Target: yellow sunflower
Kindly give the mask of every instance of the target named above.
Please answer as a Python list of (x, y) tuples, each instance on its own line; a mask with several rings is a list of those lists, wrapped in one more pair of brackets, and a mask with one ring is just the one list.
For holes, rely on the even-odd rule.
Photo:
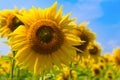
[(100, 45), (98, 44), (100, 43), (95, 42), (91, 44), (90, 44), (87, 50), (91, 58), (98, 59), (98, 57), (102, 56), (101, 55), (101, 51), (102, 49)]
[(70, 24), (74, 26), (74, 29), (72, 30), (73, 34), (77, 35), (82, 41), (83, 41), (85, 42), (80, 45), (76, 46), (74, 46), (81, 50), (84, 52), (82, 52), (78, 51), (77, 53), (81, 56), (85, 56), (88, 54), (85, 54), (86, 50), (88, 45), (93, 42), (96, 38), (95, 33), (91, 32), (89, 28), (85, 27), (89, 24), (86, 22), (84, 22), (79, 25), (81, 26), (78, 26), (78, 24), (71, 23), (73, 24)]
[(84, 68), (86, 68), (87, 66), (87, 68), (92, 66), (94, 63), (95, 62), (93, 58), (92, 60), (89, 55), (88, 57), (84, 58), (83, 56), (80, 63), (80, 65)]
[(1, 56), (0, 58), (0, 74), (4, 74), (5, 75), (10, 72), (10, 70), (11, 66), (10, 68), (11, 64), (10, 61), (2, 58)]
[(106, 70), (105, 76), (106, 80), (115, 80), (114, 77), (115, 79), (113, 72), (114, 71), (109, 70), (107, 72)]
[(98, 63), (102, 63), (105, 64), (105, 60), (103, 56), (99, 56), (101, 57), (98, 57)]
[(104, 58), (106, 63), (111, 64), (113, 63), (113, 57), (109, 54), (111, 53), (106, 53), (105, 55), (104, 53)]
[(120, 70), (120, 48), (117, 48), (113, 50), (113, 57), (115, 65), (118, 70)]
[(20, 11), (16, 8), (13, 10), (4, 10), (0, 11), (0, 31), (1, 35), (0, 36), (3, 37), (7, 37), (9, 33), (13, 32), (19, 25), (23, 25), (23, 24), (15, 15), (15, 14), (19, 14), (22, 15), (22, 13), (26, 10), (22, 9)]
[(104, 70), (106, 67), (104, 63), (100, 63), (98, 64), (101, 70)]
[(62, 71), (63, 72), (58, 75), (56, 80), (77, 80), (77, 72), (75, 70), (71, 70), (67, 67), (64, 67)]
[(97, 77), (100, 76), (101, 72), (101, 71), (100, 67), (96, 64), (95, 63), (91, 69), (92, 73), (92, 75)]
[(17, 64), (19, 64), (22, 66), (27, 67), (31, 70), (34, 70), (34, 73), (37, 74), (41, 73), (42, 71), (51, 69), (54, 66), (52, 65), (56, 65), (60, 68), (62, 67), (61, 64), (62, 63), (68, 65), (70, 61), (73, 61), (75, 54), (76, 56), (76, 50), (78, 50), (74, 47), (72, 46), (79, 45), (80, 45), (81, 41), (78, 37), (67, 31), (73, 27), (69, 25), (70, 22), (74, 20), (75, 19), (69, 19), (70, 14), (67, 15), (62, 17), (62, 8), (61, 6), (57, 13), (56, 9), (57, 7), (57, 2), (51, 6), (51, 7), (43, 9), (39, 8), (37, 9), (34, 7), (31, 8), (28, 12), (29, 13), (22, 15), (24, 16), (18, 15), (17, 15), (20, 20), (26, 25), (24, 26), (22, 25), (15, 30), (11, 35), (9, 39), (10, 39), (12, 50), (17, 50), (17, 53), (15, 57), (17, 62)]

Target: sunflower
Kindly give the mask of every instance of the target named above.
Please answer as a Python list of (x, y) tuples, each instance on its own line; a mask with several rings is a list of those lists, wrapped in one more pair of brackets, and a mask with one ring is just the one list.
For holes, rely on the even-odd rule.
[(110, 70), (106, 71), (106, 72), (105, 76), (106, 80), (114, 80), (114, 75), (112, 71)]
[(23, 12), (24, 14), (25, 10), (23, 9), (20, 10), (20, 11), (16, 8), (13, 10), (4, 10), (0, 11), (0, 31), (1, 35), (0, 36), (3, 37), (7, 37), (9, 33), (13, 32), (19, 25), (23, 25), (23, 23), (14, 15), (16, 14), (20, 14), (21, 16)]
[(68, 68), (64, 67), (63, 70), (63, 72), (58, 75), (56, 80), (77, 80), (77, 72), (75, 70), (71, 70)]
[(70, 70), (67, 68), (63, 68), (63, 72), (58, 75), (56, 80), (65, 80), (69, 79), (70, 74)]
[(6, 73), (9, 73), (10, 71), (10, 70), (11, 66), (10, 68), (11, 65), (9, 60), (5, 60), (1, 66)]
[(80, 65), (81, 66), (84, 68), (88, 68), (92, 66), (94, 63), (95, 62), (93, 58), (92, 60), (89, 55), (88, 57), (84, 58), (86, 57), (82, 57)]
[(100, 43), (95, 42), (93, 43), (89, 46), (87, 50), (91, 58), (98, 59), (99, 56), (100, 58), (101, 54), (101, 50), (102, 50), (100, 45), (98, 44)]
[(111, 53), (106, 53), (105, 55), (104, 53), (104, 58), (106, 63), (112, 64), (113, 62), (113, 57), (109, 54)]
[[(89, 24), (86, 22), (81, 23), (79, 27), (78, 24), (73, 23), (71, 25), (73, 25), (74, 26), (74, 29), (72, 30), (73, 34), (77, 35), (81, 40), (85, 42), (80, 45), (77, 46), (74, 46), (81, 50), (81, 51), (77, 51), (78, 54), (79, 54), (80, 56), (86, 56), (87, 55), (87, 53), (85, 54), (87, 47), (91, 43), (96, 39), (95, 33), (91, 32), (89, 28), (86, 28), (87, 25)], [(82, 53), (81, 51), (83, 51)]]
[(103, 56), (99, 56), (101, 57), (98, 57), (98, 63), (102, 63), (105, 64), (105, 60)]
[(100, 76), (101, 72), (101, 71), (100, 67), (96, 64), (94, 64), (91, 70), (92, 71), (92, 75), (97, 77)]
[(11, 65), (11, 64), (9, 60), (5, 59), (2, 57), (0, 57), (0, 74), (6, 75), (6, 74), (10, 72), (10, 68), (12, 67), (10, 67)]
[(74, 20), (75, 19), (69, 19), (70, 14), (67, 15), (62, 17), (62, 8), (61, 6), (58, 12), (56, 12), (57, 4), (57, 2), (55, 2), (51, 7), (43, 9), (39, 8), (37, 9), (34, 7), (33, 7), (29, 10), (27, 14), (23, 14), (23, 16), (19, 15), (17, 15), (20, 20), (26, 25), (24, 26), (22, 25), (19, 27), (11, 34), (9, 40), (10, 38), (11, 46), (13, 51), (17, 51), (15, 58), (17, 62), (20, 66), (28, 67), (29, 70), (34, 70), (34, 74), (38, 74), (44, 71), (44, 70), (48, 70), (52, 68), (54, 66), (52, 65), (56, 65), (60, 68), (62, 68), (61, 63), (68, 65), (70, 64), (68, 63), (74, 60), (74, 56), (76, 56), (76, 50), (78, 50), (74, 47), (72, 46), (79, 45), (80, 45), (81, 41), (78, 37), (69, 32), (68, 33), (69, 29), (72, 29), (72, 26), (69, 25), (70, 22)]
[(120, 48), (117, 48), (113, 50), (113, 57), (115, 65), (118, 70), (120, 70)]
[(101, 70), (104, 70), (106, 68), (104, 63), (100, 63), (98, 64)]

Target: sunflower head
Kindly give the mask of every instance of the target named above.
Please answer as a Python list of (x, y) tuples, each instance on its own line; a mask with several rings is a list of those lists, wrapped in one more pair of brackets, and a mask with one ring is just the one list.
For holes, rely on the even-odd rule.
[(0, 70), (0, 75), (6, 75), (6, 73), (1, 67)]
[(84, 43), (82, 45), (78, 46), (79, 49), (83, 51), (86, 49), (89, 43), (94, 41), (95, 39), (95, 33), (91, 32), (90, 29), (86, 28), (86, 27), (88, 23), (86, 22), (84, 22), (80, 24), (80, 26), (75, 25), (78, 26), (72, 31), (75, 35), (79, 36), (82, 41), (84, 41)]
[(63, 72), (62, 73), (58, 75), (56, 80), (69, 80), (71, 76), (71, 78), (72, 80), (76, 80), (77, 78), (77, 72), (75, 70), (71, 70), (68, 68), (63, 68)]
[(97, 59), (99, 56), (100, 58), (101, 52), (101, 46), (97, 43), (95, 42), (88, 47), (88, 52), (90, 56)]
[(106, 72), (105, 76), (106, 80), (114, 80), (114, 75), (112, 71), (110, 70), (106, 71)]
[(117, 68), (120, 69), (120, 48), (117, 48), (113, 50), (113, 56), (114, 62)]
[(15, 10), (6, 10), (0, 11), (0, 29), (1, 37), (5, 37), (9, 35), (8, 34), (14, 31), (18, 26), (23, 25), (23, 23), (17, 18), (16, 14), (23, 14), (19, 12), (22, 12), (20, 11), (22, 10), (18, 11), (18, 9), (13, 9)]
[(58, 75), (56, 80), (68, 80), (70, 75), (70, 71), (68, 67), (64, 66), (63, 70), (62, 68), (62, 73), (61, 73)]
[(35, 52), (38, 52), (44, 54), (50, 54), (55, 51), (59, 49), (60, 47), (64, 42), (64, 36), (63, 32), (59, 29), (58, 25), (53, 22), (49, 20), (41, 20), (35, 23), (35, 24), (30, 27), (29, 32), (28, 30), (29, 35), (27, 35), (28, 40), (29, 42), (30, 45), (31, 43), (31, 48), (34, 49)]
[(99, 63), (103, 63), (104, 65), (105, 61), (105, 60), (103, 56), (99, 56), (101, 57), (98, 57), (98, 61)]
[(105, 68), (105, 64), (104, 63), (100, 63), (98, 64), (101, 70), (104, 70)]
[(6, 75), (6, 74), (10, 72), (10, 70), (11, 66), (10, 68), (11, 62), (10, 61), (5, 59), (2, 57), (1, 56), (0, 63), (0, 74)]
[(84, 68), (86, 68), (87, 66), (87, 68), (92, 66), (94, 63), (95, 62), (93, 58), (92, 60), (89, 56), (87, 57), (82, 57), (80, 65)]
[(7, 21), (7, 25), (11, 32), (12, 32), (19, 26), (24, 24), (14, 15), (12, 14), (8, 16)]
[(113, 57), (109, 54), (111, 53), (108, 53), (104, 54), (104, 59), (106, 63), (113, 63)]
[[(92, 42), (95, 40), (95, 33), (91, 32), (90, 29), (86, 28), (86, 27), (88, 23), (86, 22), (84, 22), (79, 25), (81, 26), (79, 26), (76, 24), (74, 24), (75, 28), (72, 30), (73, 34), (77, 35), (82, 41), (84, 41), (81, 45), (75, 46), (77, 48), (85, 52), (86, 52), (87, 46)], [(88, 55), (83, 53), (83, 52), (78, 51), (77, 53), (82, 56), (86, 55)], [(72, 23), (72, 25), (73, 25), (73, 24)]]
[(89, 65), (89, 59), (85, 58), (84, 59), (83, 57), (82, 62), (83, 67), (85, 67)]
[[(12, 48), (12, 50), (17, 50), (17, 53), (15, 57), (18, 65), (19, 64), (21, 65), (19, 66), (24, 66), (29, 68), (29, 70), (34, 70), (34, 74), (38, 74), (44, 71), (44, 70), (48, 70), (52, 68), (54, 66), (52, 65), (56, 65), (60, 68), (62, 68), (61, 64), (63, 64), (70, 65), (68, 64), (72, 61), (74, 61), (74, 57), (76, 56), (76, 50), (78, 50), (74, 47), (72, 46), (80, 45), (80, 44), (82, 41), (76, 36), (67, 31), (69, 31), (75, 27), (72, 26), (68, 24), (74, 20), (75, 19), (69, 19), (70, 14), (68, 14), (64, 16), (62, 16), (62, 8), (61, 6), (57, 13), (57, 10), (56, 12), (57, 4), (58, 3), (54, 3), (51, 7), (43, 9), (39, 8), (37, 9), (34, 7), (27, 11), (29, 12), (22, 14), (24, 15), (17, 15), (18, 19), (19, 19), (26, 25), (18, 27), (10, 36), (11, 36), (10, 40)], [(32, 61), (29, 60), (33, 59), (32, 60)], [(24, 44), (24, 48), (23, 46)]]
[(92, 72), (93, 76), (97, 76), (96, 77), (100, 75), (101, 74), (101, 70), (97, 64), (94, 64), (92, 68)]

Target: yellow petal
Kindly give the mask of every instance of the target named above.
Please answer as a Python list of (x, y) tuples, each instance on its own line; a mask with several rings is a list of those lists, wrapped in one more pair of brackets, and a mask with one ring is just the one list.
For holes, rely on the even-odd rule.
[(15, 56), (15, 58), (19, 60), (23, 60), (24, 61), (23, 59), (26, 59), (30, 52), (29, 48), (28, 47), (24, 47), (20, 50), (19, 50)]
[(63, 17), (61, 21), (60, 20), (59, 25), (62, 25), (63, 23), (63, 22), (67, 21), (71, 14), (72, 13), (68, 13), (67, 15)]
[(62, 7), (63, 9), (62, 5), (59, 10), (55, 16), (55, 19), (58, 24), (60, 20), (61, 20), (62, 16)]

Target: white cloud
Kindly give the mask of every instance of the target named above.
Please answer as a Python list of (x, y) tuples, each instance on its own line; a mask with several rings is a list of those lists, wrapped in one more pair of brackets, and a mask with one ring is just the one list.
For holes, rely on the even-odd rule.
[(101, 44), (103, 48), (103, 51), (104, 53), (109, 52), (111, 53), (114, 48), (119, 47), (120, 47), (120, 37), (119, 32), (120, 34), (120, 28), (119, 30), (120, 26), (120, 22), (118, 22), (114, 24), (106, 24), (103, 22), (92, 22), (94, 23), (90, 24), (89, 28), (90, 26), (92, 30), (96, 33), (97, 37), (97, 42), (98, 40)]
[(68, 11), (66, 12), (71, 11), (72, 13), (72, 17), (76, 17), (78, 20), (78, 22), (85, 21), (89, 21), (93, 20), (102, 16), (103, 14), (101, 7), (101, 3), (104, 1), (100, 0), (79, 0), (77, 3), (73, 4), (69, 2), (64, 3), (64, 7), (65, 9), (64, 10), (65, 12)]
[(119, 47), (118, 42), (117, 40), (112, 40), (108, 41), (107, 45), (108, 43), (108, 47), (113, 48), (111, 49), (118, 47)]
[(116, 48), (120, 47), (119, 42), (118, 40), (109, 40), (105, 45), (104, 43), (104, 47), (105, 51), (110, 51), (108, 52), (112, 54), (113, 50)]
[[(73, 2), (72, 0), (69, 1), (65, 0), (61, 1), (63, 0), (57, 0), (58, 1), (58, 5), (62, 5), (64, 6), (63, 11), (64, 9), (63, 13), (65, 14), (71, 11), (72, 13), (72, 17), (77, 17), (78, 21), (78, 22), (83, 21), (89, 21), (97, 18), (101, 16), (102, 16), (103, 13), (102, 12), (101, 5), (100, 4), (104, 1), (100, 0), (77, 0)], [(9, 1), (4, 2), (7, 6), (1, 5), (0, 6), (0, 7), (5, 8), (14, 8), (15, 4), (18, 8), (23, 8), (23, 7), (28, 9), (31, 8), (32, 4), (33, 5), (37, 7), (41, 7), (43, 8), (51, 6), (56, 0), (52, 0), (53, 1), (49, 0), (43, 0), (29, 1), (25, 1), (30, 3), (23, 3), (25, 2), (20, 0), (16, 1), (14, 0), (13, 2), (15, 3), (12, 3)], [(0, 2), (4, 3), (2, 2), (4, 1), (0, 1)], [(9, 5), (10, 4), (12, 5)]]
[(109, 41), (103, 44), (102, 44), (104, 51), (102, 52), (106, 53), (107, 53), (107, 52), (112, 54), (113, 50), (116, 48), (120, 47), (119, 41), (117, 40), (109, 40)]

